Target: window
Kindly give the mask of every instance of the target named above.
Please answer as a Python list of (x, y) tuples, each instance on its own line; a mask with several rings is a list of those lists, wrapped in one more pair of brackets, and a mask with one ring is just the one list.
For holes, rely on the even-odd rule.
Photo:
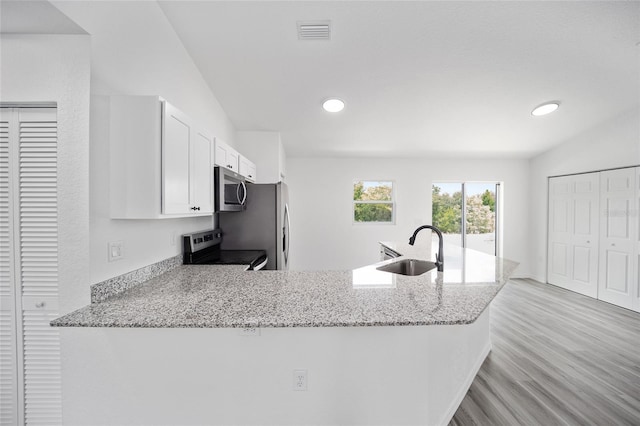
[(354, 223), (382, 223), (393, 224), (395, 219), (393, 185), (393, 181), (355, 181), (353, 188), (353, 217)]
[(454, 183), (432, 183), (432, 223), (442, 231), (445, 242), (495, 255), (499, 253), (498, 216), (498, 206), (500, 190), (500, 183), (460, 182)]

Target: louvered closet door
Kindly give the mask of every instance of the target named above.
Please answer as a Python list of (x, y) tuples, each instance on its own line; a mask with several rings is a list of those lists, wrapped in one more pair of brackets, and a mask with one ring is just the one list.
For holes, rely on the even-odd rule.
[(14, 317), (21, 322), (15, 331), (17, 383), (17, 423), (50, 425), (62, 423), (61, 398), (60, 343), (57, 329), (50, 327), (48, 323), (58, 315), (57, 207), (57, 135), (56, 112), (55, 108), (22, 108), (12, 110), (8, 128), (8, 163), (9, 188), (8, 219), (10, 232), (7, 247), (13, 276), (8, 280), (12, 285), (11, 291), (19, 294), (14, 299)]
[(9, 129), (12, 112), (5, 109), (0, 109), (0, 426), (19, 424), (18, 415), (18, 373), (16, 311), (15, 282), (13, 270), (12, 222), (10, 206), (14, 203), (10, 203), (10, 173), (9, 164), (10, 160)]

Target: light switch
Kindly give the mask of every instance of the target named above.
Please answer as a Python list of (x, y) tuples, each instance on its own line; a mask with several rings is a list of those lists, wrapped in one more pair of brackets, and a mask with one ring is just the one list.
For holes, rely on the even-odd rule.
[(110, 262), (118, 260), (123, 258), (123, 242), (121, 241), (117, 241), (115, 242), (109, 242), (108, 245), (108, 261)]

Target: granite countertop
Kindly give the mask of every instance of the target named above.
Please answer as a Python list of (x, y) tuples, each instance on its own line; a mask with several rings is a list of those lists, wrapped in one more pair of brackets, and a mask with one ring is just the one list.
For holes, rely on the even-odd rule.
[[(326, 327), (467, 324), (476, 320), (503, 286), (518, 263), (455, 246), (444, 246), (444, 273), (434, 269), (422, 275), (413, 277), (378, 271), (377, 266), (398, 260), (394, 259), (352, 270), (340, 271), (245, 271), (244, 265), (181, 265), (172, 270), (102, 301), (92, 304), (52, 321), (50, 325), (61, 327), (158, 327), (163, 328), (186, 327), (216, 328), (225, 327)], [(433, 247), (387, 242), (380, 243), (407, 257), (433, 260)]]

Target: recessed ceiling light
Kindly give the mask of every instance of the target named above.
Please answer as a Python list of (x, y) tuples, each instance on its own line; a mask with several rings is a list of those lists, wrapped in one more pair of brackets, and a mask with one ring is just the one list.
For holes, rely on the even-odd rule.
[(329, 112), (339, 112), (343, 110), (345, 105), (343, 101), (339, 99), (328, 99), (322, 105), (325, 110)]
[(550, 113), (553, 112), (558, 109), (560, 102), (556, 101), (550, 101), (552, 102), (547, 102), (538, 106), (530, 113), (535, 116), (542, 116)]

